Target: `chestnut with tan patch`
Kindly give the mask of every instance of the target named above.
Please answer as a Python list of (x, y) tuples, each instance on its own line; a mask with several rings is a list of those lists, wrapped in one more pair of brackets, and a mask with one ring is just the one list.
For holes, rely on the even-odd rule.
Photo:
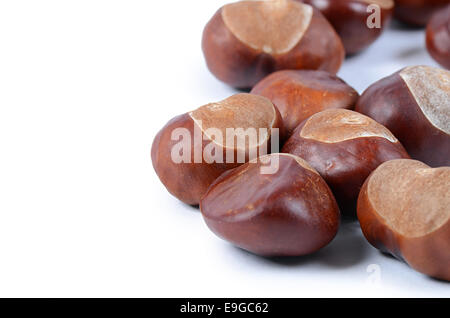
[[(205, 221), (209, 228), (218, 236), (241, 248), (256, 254), (266, 256), (296, 256), (310, 254), (327, 245), (336, 235), (339, 225), (339, 210), (331, 191), (325, 182), (315, 170), (301, 158), (287, 154), (273, 154), (226, 172), (213, 183), (201, 201), (200, 207)], [(279, 170), (274, 174), (261, 175), (261, 166), (273, 160), (278, 160)]]
[(356, 104), (356, 110), (372, 118), (385, 126), (399, 139), (413, 159), (420, 160), (433, 167), (450, 165), (450, 71), (427, 66), (412, 66), (404, 69), (371, 85), (362, 95)]
[(252, 90), (251, 93), (267, 97), (276, 105), (282, 115), (287, 135), (290, 136), (295, 128), (304, 120), (316, 113), (326, 109), (335, 108), (353, 109), (360, 95), (350, 86), (341, 79), (336, 76), (324, 71), (288, 70), (283, 70), (271, 74), (258, 83)]
[(222, 10), (222, 18), (226, 27), (242, 42), (254, 49), (269, 54), (283, 54), (288, 52), (294, 48), (301, 39), (308, 28), (312, 18), (313, 10), (311, 7), (301, 6), (294, 2), (272, 1), (242, 1), (224, 6)]
[(292, 0), (257, 0), (255, 1), (241, 1), (226, 5), (219, 9), (206, 26), (203, 33), (202, 46), (208, 68), (218, 79), (232, 86), (239, 88), (250, 88), (267, 75), (275, 71), (285, 69), (318, 69), (336, 73), (339, 69), (345, 55), (341, 40), (322, 14), (308, 5)]
[(320, 173), (332, 190), (343, 214), (352, 217), (356, 217), (356, 204), (359, 191), (365, 180), (380, 164), (389, 160), (409, 157), (401, 144), (389, 130), (368, 117), (353, 111), (341, 109), (331, 109), (315, 114), (300, 124), (283, 147), (282, 152), (296, 155), (304, 159)]
[(425, 274), (441, 279), (450, 280), (450, 167), (432, 168), (423, 163), (413, 160), (393, 160), (382, 165), (374, 171), (364, 184), (358, 200), (358, 217), (364, 235), (371, 244), (382, 251), (390, 253), (396, 257), (403, 260), (416, 270)]
[[(382, 33), (386, 28), (392, 17), (394, 9), (394, 0), (298, 0), (311, 5), (319, 10), (331, 23), (341, 38), (347, 54), (350, 55), (355, 54), (365, 49), (373, 43)], [(379, 6), (380, 10), (380, 27), (369, 28), (368, 22), (375, 22), (371, 18), (374, 12), (368, 12), (368, 6), (373, 4)]]
[[(238, 162), (238, 153), (243, 153), (246, 163), (250, 158), (251, 154), (260, 154), (266, 151), (270, 152), (272, 134), (274, 128), (278, 128), (283, 135), (283, 126), (281, 116), (275, 106), (267, 98), (249, 94), (237, 94), (217, 103), (212, 103), (201, 107), (191, 112), (176, 117), (167, 123), (156, 136), (153, 143), (151, 153), (153, 166), (158, 176), (169, 192), (180, 200), (191, 205), (197, 205), (211, 183), (224, 172), (238, 166), (243, 163)], [(191, 136), (190, 161), (177, 163), (172, 160), (172, 151), (181, 140), (172, 140), (172, 133), (179, 128), (185, 128)], [(244, 129), (253, 128), (257, 131), (264, 129), (267, 133), (261, 134), (255, 142), (249, 138), (245, 138), (245, 148), (240, 147), (237, 141), (232, 145), (226, 144), (227, 128), (240, 128)], [(218, 152), (222, 158), (222, 162), (217, 162), (210, 158), (210, 152), (206, 151), (211, 145), (215, 146), (214, 156)], [(222, 132), (222, 143), (216, 136), (208, 135), (209, 128), (214, 128)], [(228, 151), (235, 157), (233, 162), (226, 161)], [(195, 139), (195, 130), (203, 135), (203, 140)], [(196, 162), (195, 153), (201, 154), (200, 162)]]

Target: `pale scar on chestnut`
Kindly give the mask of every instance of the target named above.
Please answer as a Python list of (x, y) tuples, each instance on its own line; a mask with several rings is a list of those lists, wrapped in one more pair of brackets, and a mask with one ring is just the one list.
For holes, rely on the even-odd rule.
[(392, 0), (361, 0), (361, 1), (366, 3), (369, 5), (373, 4), (376, 5), (377, 5), (384, 9), (390, 9), (394, 7), (394, 1)]
[[(223, 141), (226, 141), (227, 129), (231, 127), (238, 128), (242, 128), (242, 130), (237, 130), (236, 133), (238, 135), (245, 132), (248, 128), (261, 129), (266, 129), (266, 133), (263, 134), (263, 139), (267, 139), (276, 118), (276, 114), (274, 106), (270, 100), (256, 95), (246, 94), (243, 93), (234, 95), (222, 101), (205, 105), (189, 113), (195, 123), (201, 122), (203, 131), (213, 128), (222, 131)], [(257, 140), (257, 145), (249, 144), (246, 146), (258, 146), (265, 140)], [(221, 144), (223, 147), (227, 144)]]
[(260, 0), (258, 1), (244, 1), (225, 5), (222, 10), (222, 17), (225, 24), (228, 28), (239, 40), (255, 50), (262, 51), (268, 54), (283, 54), (288, 52), (294, 48), (299, 42), (308, 28), (311, 21), (313, 11), (311, 7), (295, 1), (277, 0)]
[(416, 66), (412, 67), (408, 67), (400, 72), (400, 76), (408, 87), (410, 91), (422, 112), (432, 125), (439, 129), (447, 134), (450, 134), (450, 71), (432, 67), (424, 66)]
[(300, 137), (314, 140), (326, 143), (336, 143), (357, 138), (372, 137), (377, 137), (384, 138), (394, 143), (398, 141), (393, 134), (386, 128), (367, 116), (351, 111), (343, 109), (331, 109), (315, 114), (309, 118), (303, 127), (300, 133)]
[(396, 164), (386, 165), (373, 174), (368, 183), (368, 197), (375, 211), (383, 218), (390, 228), (394, 229), (402, 235), (410, 237), (424, 236), (445, 224), (450, 218), (450, 168), (432, 168), (418, 161), (406, 160), (397, 160)]

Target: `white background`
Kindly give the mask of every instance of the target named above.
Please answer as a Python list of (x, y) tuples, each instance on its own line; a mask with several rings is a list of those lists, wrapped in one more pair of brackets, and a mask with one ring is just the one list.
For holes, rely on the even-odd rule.
[[(221, 296), (225, 297), (290, 296), (450, 296), (449, 284), (434, 280), (413, 271), (404, 264), (381, 254), (364, 240), (357, 224), (345, 224), (332, 244), (312, 256), (283, 260), (264, 259), (239, 250), (215, 237), (206, 227), (198, 211), (179, 202), (168, 194), (153, 171), (149, 154), (152, 141), (158, 130), (172, 117), (207, 103), (228, 97), (236, 91), (215, 80), (206, 68), (200, 47), (202, 28), (224, 1), (201, 0), (145, 1), (56, 0), (52, 1), (0, 1), (0, 296), (138, 296)], [(390, 30), (365, 53), (346, 61), (339, 75), (360, 92), (378, 79), (411, 64), (435, 64), (424, 50), (424, 31), (401, 30), (397, 27)], [(380, 284), (373, 284), (367, 269), (371, 263), (380, 269)]]

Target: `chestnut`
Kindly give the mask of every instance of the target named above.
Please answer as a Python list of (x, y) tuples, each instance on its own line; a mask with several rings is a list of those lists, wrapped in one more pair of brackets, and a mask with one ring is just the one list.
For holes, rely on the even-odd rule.
[(353, 111), (342, 109), (332, 109), (323, 111), (312, 116), (299, 125), (283, 147), (282, 152), (296, 155), (306, 160), (311, 166), (315, 168), (329, 185), (335, 196), (343, 215), (352, 218), (356, 218), (356, 204), (359, 192), (364, 182), (371, 172), (384, 162), (390, 160), (409, 157), (401, 144), (388, 129), (368, 117)]
[[(325, 182), (316, 171), (301, 158), (287, 154), (271, 154), (252, 161), (232, 170), (226, 172), (215, 181), (201, 200), (200, 207), (204, 219), (209, 228), (218, 236), (243, 249), (262, 256), (298, 256), (313, 253), (328, 244), (335, 236), (338, 230), (340, 219), (339, 209), (331, 191)], [(278, 167), (268, 174), (264, 174), (262, 169), (266, 164)]]
[(445, 8), (439, 11), (433, 15), (427, 26), (426, 35), (426, 43), (429, 54), (440, 64), (445, 68), (450, 69), (450, 5)]
[[(363, 50), (373, 43), (382, 33), (391, 19), (394, 9), (394, 0), (302, 0), (303, 2), (311, 5), (320, 10), (323, 15), (327, 18), (341, 38), (347, 54), (352, 55), (357, 53)], [(369, 25), (378, 21), (370, 18), (375, 12), (369, 9), (369, 5), (378, 5), (379, 11), (379, 26)]]
[(225, 171), (236, 167), (260, 155), (271, 151), (272, 143), (277, 146), (279, 136), (283, 129), (281, 116), (271, 101), (263, 97), (249, 94), (237, 94), (220, 102), (208, 104), (188, 113), (176, 117), (169, 121), (157, 134), (152, 145), (151, 155), (153, 166), (158, 176), (169, 192), (181, 201), (191, 205), (197, 205), (210, 184)]
[(291, 70), (283, 70), (271, 74), (258, 83), (252, 90), (251, 93), (266, 97), (272, 101), (281, 113), (286, 131), (286, 135), (290, 136), (295, 128), (303, 121), (312, 115), (323, 110), (333, 108), (338, 108), (353, 109), (360, 95), (350, 86), (341, 79), (330, 73), (323, 71)]
[(372, 118), (388, 128), (401, 142), (412, 158), (423, 162), (433, 167), (450, 165), (450, 71), (426, 66), (412, 66), (404, 69), (371, 85), (362, 95), (356, 104), (356, 110)]
[(363, 186), (358, 201), (358, 218), (364, 235), (373, 246), (380, 250), (391, 254), (399, 259), (403, 260), (414, 269), (427, 275), (450, 282), (450, 167), (432, 168), (421, 162), (413, 160), (393, 160), (383, 164), (372, 173)]
[(208, 68), (218, 79), (232, 86), (239, 88), (250, 88), (267, 75), (275, 71), (285, 69), (317, 69), (336, 73), (342, 64), (345, 54), (341, 40), (332, 27), (319, 11), (314, 9), (310, 6), (293, 0), (258, 0), (256, 1), (244, 1), (228, 4), (219, 9), (206, 26), (203, 33), (202, 46)]
[(433, 14), (438, 11), (444, 7), (448, 4), (450, 4), (450, 0), (395, 0), (394, 17), (399, 20), (403, 22), (414, 26), (423, 27), (427, 24)]

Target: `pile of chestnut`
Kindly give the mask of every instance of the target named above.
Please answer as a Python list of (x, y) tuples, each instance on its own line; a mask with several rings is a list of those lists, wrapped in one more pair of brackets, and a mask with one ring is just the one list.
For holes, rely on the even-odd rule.
[[(167, 190), (178, 199), (190, 205), (199, 205), (205, 222), (215, 234), (241, 248), (261, 256), (300, 256), (315, 252), (330, 243), (336, 235), (342, 218), (359, 220), (364, 237), (375, 247), (404, 261), (417, 271), (439, 279), (450, 280), (450, 71), (430, 66), (409, 66), (371, 85), (361, 96), (350, 86), (336, 75), (346, 55), (358, 53), (373, 42), (393, 15), (408, 23), (423, 27), (429, 20), (427, 31), (427, 45), (433, 57), (444, 67), (450, 67), (450, 11), (449, 0), (420, 1), (394, 0), (251, 0), (228, 4), (219, 9), (205, 27), (202, 45), (208, 68), (220, 80), (240, 89), (251, 89), (250, 93), (240, 93), (173, 118), (159, 131), (152, 145), (151, 156), (154, 169)], [(247, 138), (243, 145), (225, 142), (223, 138), (231, 128), (241, 134), (251, 128), (265, 132), (257, 139)], [(381, 28), (369, 29), (366, 24), (372, 4), (381, 10)], [(274, 165), (276, 170), (268, 172), (263, 170)]]

